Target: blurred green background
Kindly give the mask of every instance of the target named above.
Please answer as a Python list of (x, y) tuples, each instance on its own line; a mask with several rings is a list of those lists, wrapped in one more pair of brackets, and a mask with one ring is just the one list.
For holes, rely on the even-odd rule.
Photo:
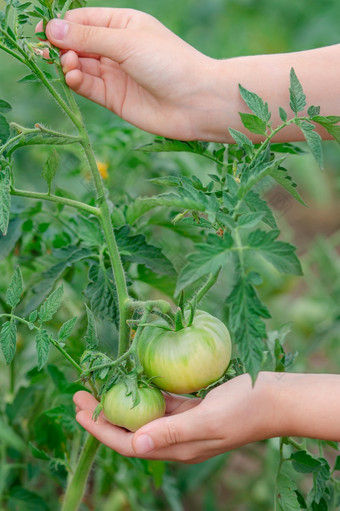
[[(325, 172), (320, 171), (311, 156), (290, 157), (288, 166), (309, 208), (304, 208), (276, 188), (268, 192), (269, 203), (273, 206), (285, 239), (296, 244), (304, 266), (305, 277), (299, 279), (280, 275), (268, 265), (261, 268), (266, 277), (259, 291), (272, 312), (270, 327), (275, 328), (286, 322), (292, 323), (292, 331), (287, 342), (287, 349), (300, 352), (293, 370), (338, 372), (340, 360), (340, 157), (338, 146), (325, 142)], [(100, 2), (89, 2), (89, 6), (130, 7), (149, 12), (199, 50), (215, 58), (223, 58), (252, 54), (296, 51), (339, 43), (340, 0), (190, 0), (110, 2), (104, 0)], [(103, 511), (153, 509), (220, 511), (272, 511), (273, 475), (276, 468), (278, 443), (274, 440), (265, 445), (261, 443), (192, 467), (173, 467), (168, 469), (163, 490), (149, 494), (150, 484), (141, 471), (141, 462), (125, 460), (106, 450), (101, 453), (101, 460), (93, 487)], [(133, 196), (153, 194), (155, 190), (147, 178), (179, 172), (198, 175), (202, 178), (212, 170), (210, 166), (188, 155), (145, 155), (134, 151), (135, 147), (152, 140), (152, 136), (119, 122), (113, 114), (79, 97), (99, 160), (109, 164), (107, 183), (116, 201), (124, 191)], [(17, 81), (28, 72), (2, 52), (0, 58), (0, 97), (14, 105), (9, 118), (28, 126), (40, 121), (56, 128), (65, 122), (57, 106), (38, 84), (21, 84)], [(21, 187), (41, 189), (41, 169), (48, 153), (46, 148), (23, 150), (16, 157), (17, 175)], [(65, 166), (57, 178), (58, 186), (70, 191), (84, 171), (70, 153)], [(205, 300), (204, 308), (214, 312), (223, 299), (223, 286), (217, 286)], [(0, 267), (0, 292), (6, 288), (11, 265), (2, 260)], [(156, 480), (159, 468), (146, 467)], [(4, 366), (0, 366), (4, 386), (7, 379)], [(180, 250), (181, 239), (177, 239), (173, 253)], [(33, 367), (35, 363), (28, 358), (25, 370)], [(70, 307), (77, 311), (82, 305), (75, 301)], [(86, 196), (88, 185), (85, 178), (82, 194)], [(113, 490), (109, 483), (114, 475), (116, 484)], [(119, 466), (117, 474), (111, 472), (115, 464)], [(103, 325), (103, 338), (110, 335)], [(27, 355), (31, 356), (32, 350), (27, 349)], [(159, 244), (164, 243), (160, 233)]]

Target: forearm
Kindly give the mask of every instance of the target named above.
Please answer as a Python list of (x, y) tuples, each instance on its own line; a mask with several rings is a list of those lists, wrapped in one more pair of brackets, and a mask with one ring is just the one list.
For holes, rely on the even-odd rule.
[[(223, 60), (211, 60), (210, 84), (208, 88), (207, 105), (202, 100), (201, 109), (202, 132), (198, 138), (229, 143), (233, 142), (226, 128), (230, 127), (244, 132), (255, 142), (261, 141), (261, 137), (248, 132), (243, 126), (240, 119), (239, 112), (249, 112), (240, 95), (238, 87), (239, 83), (247, 89), (256, 93), (269, 104), (269, 110), (273, 113), (271, 118), (273, 129), (281, 123), (278, 110), (280, 105), (289, 113), (289, 71), (293, 67), (302, 85), (307, 98), (307, 105), (321, 105), (321, 115), (340, 115), (340, 96), (339, 92), (340, 78), (340, 44), (337, 45), (293, 53), (249, 56)], [(275, 141), (294, 141), (303, 140), (300, 130), (294, 126), (289, 126), (276, 136)], [(326, 131), (321, 129), (320, 133), (324, 139), (330, 138)]]
[(271, 386), (270, 393), (271, 397), (268, 401), (273, 426), (271, 436), (287, 436), (306, 437), (336, 441), (340, 441), (340, 375), (328, 374), (261, 373), (265, 375), (271, 375), (270, 379), (266, 376), (267, 384)]

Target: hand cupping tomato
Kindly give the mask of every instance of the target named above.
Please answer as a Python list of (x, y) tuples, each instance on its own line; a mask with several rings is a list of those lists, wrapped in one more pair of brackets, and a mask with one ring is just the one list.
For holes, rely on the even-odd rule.
[(105, 416), (109, 422), (134, 432), (145, 424), (163, 416), (165, 412), (165, 405), (164, 398), (161, 392), (156, 386), (165, 391), (177, 394), (187, 394), (195, 392), (210, 385), (222, 377), (227, 369), (231, 356), (231, 342), (228, 330), (222, 321), (206, 312), (197, 310), (194, 316), (192, 323), (178, 330), (164, 329), (165, 323), (160, 320), (151, 325), (144, 328), (138, 341), (138, 356), (145, 374), (151, 383), (139, 382), (137, 390), (138, 394), (138, 405), (134, 400), (129, 386), (124, 383), (124, 377), (112, 386), (103, 399), (103, 409)]

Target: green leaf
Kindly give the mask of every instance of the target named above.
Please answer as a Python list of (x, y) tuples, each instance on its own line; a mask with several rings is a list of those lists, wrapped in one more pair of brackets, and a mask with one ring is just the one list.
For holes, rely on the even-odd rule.
[(130, 230), (130, 226), (123, 226), (115, 231), (116, 239), (122, 259), (139, 264), (143, 264), (148, 268), (157, 273), (165, 275), (176, 275), (176, 272), (170, 260), (163, 254), (161, 249), (147, 243), (144, 235), (129, 236)]
[(0, 100), (0, 112), (1, 112), (5, 113), (10, 111), (12, 109), (11, 105), (7, 102), (3, 100)]
[(235, 141), (238, 146), (244, 149), (247, 155), (249, 156), (253, 153), (254, 147), (253, 143), (246, 135), (239, 131), (231, 128), (229, 128), (229, 131), (232, 137)]
[(143, 146), (138, 148), (139, 151), (148, 152), (188, 152), (203, 155), (206, 151), (207, 144), (202, 142), (196, 141), (181, 141), (170, 139), (165, 138), (163, 139), (157, 139), (152, 143)]
[(47, 361), (49, 353), (50, 345), (49, 337), (47, 332), (44, 328), (37, 333), (36, 338), (36, 348), (38, 359), (38, 370), (41, 370)]
[(13, 319), (10, 321), (8, 321), (3, 324), (0, 334), (0, 341), (2, 350), (7, 364), (9, 365), (12, 361), (15, 355), (16, 349), (16, 340), (17, 328), (16, 324)]
[(37, 318), (38, 312), (39, 311), (35, 310), (31, 312), (29, 316), (28, 320), (30, 323), (34, 323), (35, 322)]
[(331, 476), (330, 472), (330, 468), (328, 462), (323, 458), (318, 458), (321, 463), (320, 467), (314, 474), (314, 483), (313, 487), (314, 497), (315, 502), (318, 504), (323, 496), (328, 482)]
[(284, 122), (286, 122), (288, 117), (287, 112), (281, 107), (279, 107), (279, 111), (280, 119)]
[(249, 249), (257, 252), (275, 267), (279, 272), (297, 275), (301, 275), (303, 274), (301, 265), (295, 253), (296, 248), (292, 245), (288, 243), (276, 240), (280, 233), (279, 229), (266, 232), (259, 229), (258, 230), (251, 232), (248, 237), (247, 242)]
[(94, 316), (92, 312), (88, 307), (85, 303), (85, 305), (87, 314), (88, 324), (86, 333), (85, 338), (87, 349), (92, 350), (93, 350), (97, 347), (98, 343), (98, 338), (96, 330), (96, 325)]
[[(8, 226), (7, 234), (5, 235), (0, 234), (0, 260), (4, 259), (11, 253), (15, 246), (22, 233), (22, 221), (19, 217), (15, 217), (10, 220)], [(1, 202), (0, 204), (0, 212), (1, 210)]]
[(303, 89), (299, 81), (293, 68), (291, 68), (290, 75), (290, 86), (289, 90), (290, 94), (290, 107), (292, 111), (296, 114), (301, 111), (303, 111), (306, 105), (306, 97), (304, 93), (303, 94)]
[[(10, 184), (11, 186), (10, 177), (10, 170), (7, 166), (4, 171), (0, 171), (0, 231), (3, 233), (4, 237), (7, 233), (9, 221), (11, 205)], [(0, 136), (1, 139), (1, 133)]]
[(21, 271), (19, 267), (16, 267), (6, 294), (6, 302), (11, 306), (13, 310), (19, 302), (23, 291), (23, 280)]
[(297, 488), (295, 483), (289, 478), (282, 474), (278, 474), (276, 481), (276, 498), (281, 510), (282, 511), (300, 511), (300, 506), (296, 492)]
[(241, 120), (246, 129), (253, 133), (263, 135), (265, 136), (266, 134), (267, 125), (265, 121), (264, 121), (258, 117), (252, 114), (244, 113), (240, 113)]
[(302, 450), (293, 453), (290, 457), (290, 459), (293, 463), (292, 464), (294, 468), (297, 472), (304, 473), (309, 473), (317, 471), (321, 467), (321, 462), (317, 459), (314, 458), (304, 450)]
[(334, 471), (340, 471), (340, 456), (337, 456), (336, 461), (334, 467)]
[(253, 285), (249, 277), (246, 277), (241, 274), (239, 277), (226, 301), (229, 311), (229, 327), (236, 344), (242, 362), (254, 381), (261, 367), (263, 357), (264, 345), (263, 341), (266, 337), (266, 328), (262, 318), (269, 318), (270, 314), (268, 310), (260, 300)]
[(267, 124), (270, 119), (271, 115), (268, 108), (268, 103), (266, 103), (255, 93), (249, 91), (243, 87), (239, 83), (239, 88), (242, 98), (253, 113), (259, 118)]
[(58, 340), (62, 342), (66, 340), (71, 334), (77, 320), (77, 317), (74, 317), (63, 324), (60, 329), (58, 333)]
[(320, 106), (310, 106), (307, 111), (308, 116), (312, 117), (314, 116), (318, 116), (320, 113)]
[(340, 145), (340, 125), (337, 124), (340, 122), (340, 116), (321, 116), (317, 115), (312, 117), (311, 116), (311, 120), (316, 123), (320, 125), (327, 130), (327, 131)]
[(263, 213), (262, 221), (266, 224), (273, 229), (278, 228), (273, 214), (266, 201), (262, 199), (259, 194), (253, 191), (251, 191), (244, 197), (244, 201), (251, 212), (259, 212)]
[(269, 175), (273, 179), (279, 184), (296, 200), (307, 208), (307, 204), (303, 200), (296, 188), (297, 186), (296, 184), (289, 175), (286, 169), (282, 167), (277, 167), (279, 168), (274, 168), (270, 170)]
[(9, 491), (9, 495), (7, 501), (8, 511), (48, 511), (48, 507), (44, 500), (38, 495), (22, 487), (12, 487)]
[(10, 128), (8, 123), (6, 119), (3, 115), (0, 114), (0, 145), (2, 141), (2, 145), (3, 144), (7, 141), (10, 135)]
[(256, 212), (252, 213), (247, 213), (240, 216), (238, 220), (237, 224), (239, 228), (250, 229), (251, 229), (258, 225), (262, 220), (264, 216), (264, 212)]
[(87, 245), (92, 246), (103, 246), (103, 237), (101, 227), (97, 218), (93, 217), (87, 218), (80, 216), (77, 220), (78, 227), (77, 230), (79, 236)]
[(48, 186), (49, 194), (51, 191), (51, 185), (60, 163), (60, 156), (58, 152), (57, 152), (55, 148), (53, 148), (46, 162), (43, 167), (42, 176), (43, 178), (46, 182)]
[(95, 315), (103, 319), (106, 319), (117, 325), (119, 320), (118, 301), (115, 283), (114, 280), (111, 269), (105, 269), (98, 265), (94, 264), (90, 267), (89, 274), (89, 283), (85, 291), (85, 296), (89, 300), (91, 309)]
[(29, 443), (29, 448), (31, 453), (35, 458), (43, 460), (51, 460), (51, 458), (45, 451), (38, 449), (35, 445), (30, 442)]
[(322, 140), (320, 135), (314, 130), (314, 126), (307, 122), (300, 122), (299, 126), (304, 135), (308, 145), (315, 159), (321, 168), (323, 170), (323, 157)]
[(241, 183), (238, 194), (239, 198), (242, 198), (258, 183), (267, 176), (275, 172), (277, 169), (285, 159), (285, 157), (281, 157), (271, 161), (267, 161), (259, 163), (253, 162), (253, 164), (248, 167), (245, 167), (242, 173), (241, 178)]
[(195, 282), (200, 278), (211, 273), (214, 274), (230, 261), (231, 251), (233, 244), (233, 239), (229, 233), (225, 233), (224, 237), (222, 238), (214, 234), (208, 234), (207, 243), (199, 243), (195, 245), (196, 251), (187, 256), (188, 263), (182, 268), (177, 281), (176, 293), (177, 297), (183, 289), (189, 285)]
[(61, 284), (54, 292), (50, 294), (40, 307), (38, 314), (40, 323), (46, 322), (50, 321), (58, 310), (61, 304), (63, 293), (63, 287)]

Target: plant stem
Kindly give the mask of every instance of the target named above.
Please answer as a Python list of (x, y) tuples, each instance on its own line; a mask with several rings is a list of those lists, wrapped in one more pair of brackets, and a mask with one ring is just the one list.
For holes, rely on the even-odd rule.
[(118, 357), (122, 356), (128, 347), (129, 341), (129, 327), (127, 323), (129, 308), (129, 297), (126, 284), (125, 274), (115, 237), (111, 221), (109, 208), (102, 179), (100, 175), (92, 148), (85, 128), (82, 128), (80, 132), (83, 139), (82, 143), (87, 160), (89, 164), (95, 185), (97, 194), (97, 200), (99, 204), (100, 218), (107, 245), (110, 260), (114, 275), (117, 292), (120, 318), (119, 319), (119, 340)]
[(221, 269), (221, 267), (218, 271), (213, 274), (210, 274), (210, 275), (206, 283), (201, 287), (197, 293), (196, 298), (198, 304), (202, 299), (216, 282), (220, 273)]
[(62, 507), (62, 511), (77, 511), (80, 505), (86, 489), (86, 485), (90, 470), (96, 454), (99, 447), (100, 443), (97, 439), (90, 435), (88, 435), (80, 456), (74, 473), (69, 480)]
[(19, 196), (29, 198), (40, 200), (44, 200), (71, 207), (92, 214), (96, 216), (100, 216), (100, 212), (98, 208), (94, 207), (82, 202), (58, 196), (51, 194), (38, 192), (34, 192), (12, 188), (11, 195), (15, 196)]

